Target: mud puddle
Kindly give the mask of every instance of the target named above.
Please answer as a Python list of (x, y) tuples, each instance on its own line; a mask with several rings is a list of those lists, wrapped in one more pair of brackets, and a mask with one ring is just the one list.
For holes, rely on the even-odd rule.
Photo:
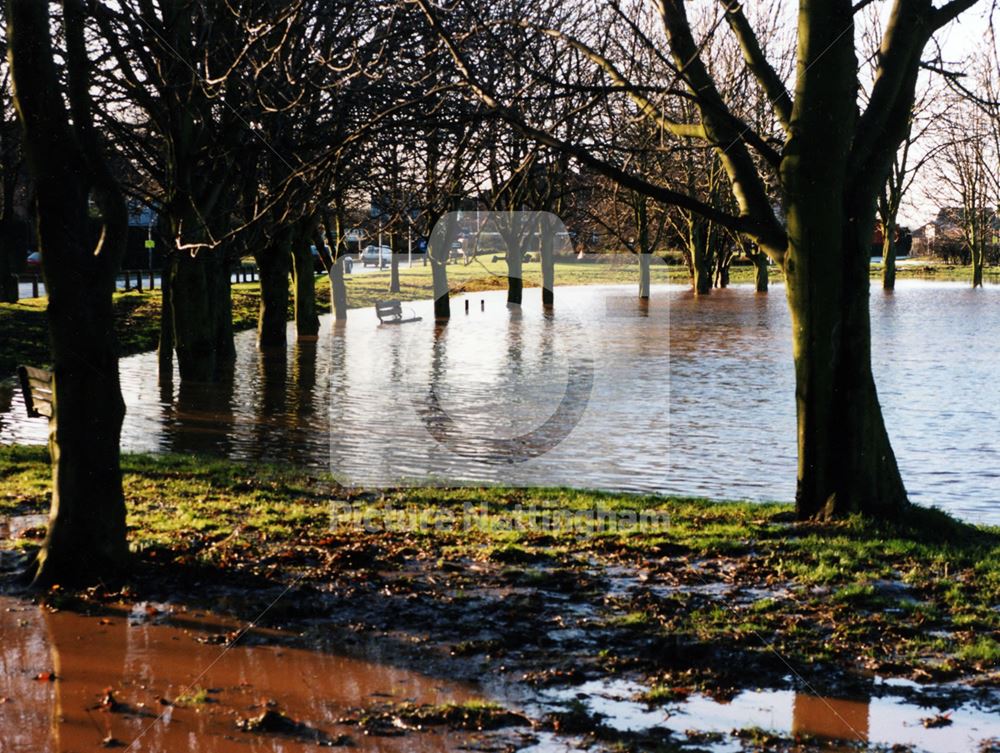
[(198, 751), (202, 753), (261, 750), (295, 753), (330, 746), (354, 746), (352, 750), (442, 753), (474, 745), (476, 733), (433, 727), (416, 732), (393, 728), (392, 722), (376, 730), (358, 723), (369, 708), (391, 708), (398, 704), (463, 704), (482, 697), (473, 686), (355, 657), (304, 650), (274, 641), (282, 637), (255, 630), (229, 649), (225, 644), (238, 632), (240, 625), (167, 605), (146, 602), (99, 616), (49, 610), (18, 599), (0, 596), (0, 750), (62, 753), (118, 748), (131, 751)]

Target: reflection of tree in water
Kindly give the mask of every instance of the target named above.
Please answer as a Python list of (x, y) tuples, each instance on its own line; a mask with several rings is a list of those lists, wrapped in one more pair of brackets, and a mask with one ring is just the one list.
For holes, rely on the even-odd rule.
[(176, 393), (170, 375), (160, 375), (160, 391), (163, 421), (163, 440), (166, 451), (177, 453), (206, 453), (229, 457), (233, 447), (235, 418), (234, 403), (235, 379), (231, 369), (221, 374), (216, 382), (193, 382), (189, 380), (182, 380), (177, 384)]
[(869, 700), (844, 700), (797, 693), (793, 705), (792, 734), (848, 741), (852, 743), (867, 743), (869, 734)]

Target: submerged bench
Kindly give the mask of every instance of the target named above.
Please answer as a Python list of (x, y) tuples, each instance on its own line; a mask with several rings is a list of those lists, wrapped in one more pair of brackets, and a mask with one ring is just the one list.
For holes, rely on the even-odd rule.
[(375, 301), (376, 314), (381, 324), (399, 324), (418, 321), (422, 318), (414, 316), (409, 318), (403, 318), (403, 312), (400, 300), (389, 300), (385, 301)]
[(52, 372), (29, 366), (18, 366), (17, 371), (28, 417), (51, 417), (53, 397)]

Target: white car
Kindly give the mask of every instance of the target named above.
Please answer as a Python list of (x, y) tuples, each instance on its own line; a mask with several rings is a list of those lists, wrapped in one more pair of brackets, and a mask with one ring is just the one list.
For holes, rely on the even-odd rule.
[(389, 246), (381, 246), (369, 245), (363, 249), (361, 256), (361, 260), (363, 267), (372, 266), (380, 267), (391, 262), (392, 250)]

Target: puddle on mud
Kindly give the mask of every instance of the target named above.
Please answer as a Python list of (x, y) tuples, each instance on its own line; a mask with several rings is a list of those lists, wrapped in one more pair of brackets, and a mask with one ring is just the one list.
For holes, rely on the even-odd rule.
[(0, 540), (14, 540), (24, 537), (26, 533), (36, 532), (39, 538), (43, 536), (48, 523), (48, 513), (33, 513), (20, 515), (0, 516)]
[[(318, 750), (316, 742), (281, 735), (240, 731), (237, 720), (261, 715), (265, 701), (277, 701), (277, 710), (333, 739), (346, 734), (360, 751), (436, 753), (457, 750), (471, 735), (439, 729), (397, 737), (366, 736), (358, 726), (336, 723), (349, 709), (389, 702), (454, 703), (481, 697), (472, 686), (358, 658), (251, 641), (224, 651), (225, 636), (237, 627), (234, 623), (206, 618), (199, 613), (173, 612), (165, 605), (145, 603), (107, 616), (85, 616), (67, 611), (51, 612), (20, 600), (0, 596), (0, 750), (61, 753), (98, 750), (109, 735), (131, 751), (198, 751), (202, 753), (259, 750), (293, 753)], [(98, 708), (109, 687), (126, 710), (112, 712)], [(192, 702), (161, 705), (160, 698), (176, 701), (186, 691)]]
[(735, 730), (755, 728), (783, 736), (796, 736), (846, 741), (845, 751), (871, 746), (882, 748), (901, 744), (923, 753), (964, 753), (979, 750), (984, 740), (1000, 740), (1000, 696), (994, 692), (988, 705), (970, 701), (959, 705), (948, 714), (951, 724), (927, 730), (922, 722), (939, 714), (939, 707), (919, 704), (918, 695), (941, 692), (942, 686), (920, 686), (905, 681), (873, 682), (873, 696), (866, 700), (834, 699), (787, 690), (742, 691), (730, 701), (722, 702), (700, 695), (692, 695), (685, 700), (653, 708), (638, 699), (645, 689), (641, 684), (621, 680), (588, 682), (576, 687), (543, 690), (539, 711), (550, 710), (570, 702), (582, 703), (591, 714), (600, 715), (602, 723), (611, 729), (633, 732), (658, 728), (672, 731), (678, 740), (683, 740), (687, 730), (720, 734), (716, 742), (699, 741), (699, 748), (719, 753), (744, 750), (743, 741), (731, 734)]

